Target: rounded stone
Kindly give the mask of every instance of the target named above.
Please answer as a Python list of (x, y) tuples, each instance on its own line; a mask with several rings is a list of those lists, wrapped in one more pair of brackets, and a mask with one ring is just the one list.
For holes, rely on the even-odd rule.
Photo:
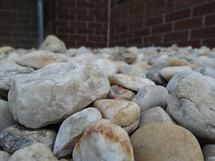
[(93, 123), (89, 126), (87, 128), (84, 133), (82, 137), (76, 145), (73, 152), (73, 157), (74, 161), (113, 161), (111, 160), (118, 161), (134, 161), (133, 150), (130, 141), (129, 137), (126, 131), (119, 126), (113, 124), (108, 120), (103, 119), (101, 120)]
[(215, 141), (215, 92), (211, 88), (204, 76), (197, 72), (193, 71), (182, 71), (175, 75), (170, 81), (167, 86), (167, 88), (170, 94), (167, 101), (168, 106), (166, 110), (173, 119), (177, 121), (178, 124), (184, 127), (192, 132), (195, 136), (200, 138), (206, 141)]
[(139, 106), (135, 103), (130, 101), (122, 100), (106, 99), (102, 99), (104, 100), (98, 100), (94, 102), (93, 106), (99, 110), (104, 118), (109, 120), (113, 123), (114, 123), (124, 128), (125, 127), (129, 126), (133, 123), (139, 119), (140, 114), (140, 110)]
[(101, 113), (96, 109), (94, 108), (87, 108), (83, 110), (72, 115), (65, 120), (64, 121), (61, 125), (56, 138), (54, 146), (53, 153), (57, 158), (61, 158), (70, 154), (71, 154), (75, 145), (81, 137), (83, 135), (84, 131), (89, 124), (95, 121), (102, 119)]
[(136, 131), (135, 132), (131, 137), (131, 142), (133, 147), (135, 159), (135, 161), (191, 161), (204, 161), (201, 149), (199, 144), (197, 140), (193, 135), (193, 134), (184, 128), (177, 125), (162, 123), (156, 123), (152, 124), (149, 124), (144, 126)]

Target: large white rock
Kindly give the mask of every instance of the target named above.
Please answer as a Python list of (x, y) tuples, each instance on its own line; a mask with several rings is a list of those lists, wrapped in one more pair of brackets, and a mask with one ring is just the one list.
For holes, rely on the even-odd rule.
[(58, 132), (53, 151), (53, 154), (58, 158), (60, 158), (70, 154), (72, 152), (75, 145), (79, 140), (83, 134), (85, 132), (84, 131), (89, 124), (95, 121), (102, 119), (101, 113), (96, 109), (94, 108), (88, 108), (74, 114), (69, 117), (62, 123)]
[(215, 68), (215, 64), (214, 61), (215, 63), (215, 58), (213, 58), (206, 56), (201, 56), (196, 59), (194, 59), (193, 63), (199, 65), (197, 66), (205, 67), (209, 67), (207, 66), (214, 68)]
[(121, 127), (111, 123), (109, 120), (102, 119), (102, 120), (93, 123), (89, 126), (87, 128), (84, 133), (82, 137), (76, 145), (73, 152), (73, 157), (74, 161), (134, 161), (133, 150), (133, 149), (131, 145), (129, 137), (126, 131), (121, 128)]
[(41, 143), (37, 143), (32, 145), (19, 150), (18, 150), (14, 153), (13, 154), (8, 161), (58, 161), (58, 159), (54, 157), (51, 151), (48, 147)]
[(192, 71), (182, 71), (174, 76), (170, 81), (167, 86), (167, 88), (170, 94), (167, 102), (168, 106), (167, 107), (167, 111), (170, 115), (177, 123), (191, 131), (194, 135), (198, 137), (206, 140), (215, 141), (215, 92), (211, 89), (206, 80), (204, 76), (199, 73)]
[(139, 77), (135, 77), (123, 74), (114, 74), (109, 77), (110, 84), (113, 85), (118, 85), (131, 90), (137, 91), (144, 87), (144, 86), (149, 85), (156, 85), (152, 81), (146, 78)]
[(10, 111), (9, 107), (8, 102), (4, 101), (5, 100), (0, 100), (0, 134), (2, 130), (7, 127), (16, 123), (13, 118), (13, 116)]
[(67, 57), (65, 55), (59, 54), (55, 54), (51, 52), (47, 51), (35, 51), (28, 54), (22, 56), (17, 59), (16, 62), (17, 63), (20, 65), (21, 65), (34, 68), (37, 69), (43, 68), (45, 66), (52, 63), (65, 62), (67, 62)]
[(149, 109), (153, 107), (158, 106), (165, 108), (167, 104), (168, 92), (165, 88), (161, 86), (151, 85), (150, 86), (146, 86), (142, 88), (138, 91), (137, 95), (133, 97), (132, 101), (138, 104), (140, 108), (141, 112), (145, 110)]
[(62, 41), (55, 36), (54, 35), (50, 35), (46, 37), (45, 41), (41, 44), (40, 49), (42, 50), (46, 50), (57, 53), (66, 53), (67, 51), (66, 47), (63, 41)]
[(50, 124), (58, 123), (72, 114), (82, 109), (88, 105), (92, 102), (97, 99), (106, 97), (109, 91), (110, 87), (109, 82), (106, 76), (95, 66), (88, 64), (79, 64), (60, 63), (56, 64), (49, 65), (28, 75), (22, 75), (16, 76), (11, 89), (8, 96), (10, 109), (13, 114), (15, 120), (27, 127), (34, 128), (38, 128)]

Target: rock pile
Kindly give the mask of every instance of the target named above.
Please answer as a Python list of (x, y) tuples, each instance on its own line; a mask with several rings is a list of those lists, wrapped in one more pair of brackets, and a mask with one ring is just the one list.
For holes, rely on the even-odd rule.
[(190, 47), (179, 48), (176, 44), (170, 47), (126, 48), (119, 47), (99, 49), (93, 49), (82, 47), (75, 49), (67, 49), (64, 43), (55, 36), (48, 36), (38, 50), (34, 49), (29, 50), (0, 47), (0, 161), (15, 161), (19, 160), (26, 161), (106, 161), (160, 161), (215, 161), (215, 50), (204, 47), (198, 49)]

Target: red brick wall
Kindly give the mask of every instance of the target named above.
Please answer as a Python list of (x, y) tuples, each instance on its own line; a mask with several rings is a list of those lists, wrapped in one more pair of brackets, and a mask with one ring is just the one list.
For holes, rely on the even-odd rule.
[(29, 48), (33, 47), (37, 47), (38, 43), (37, 24), (37, 8), (36, 1), (34, 0), (1, 0), (0, 3), (0, 46), (9, 45), (15, 47)]
[(211, 47), (215, 47), (215, 0), (112, 0), (111, 13), (111, 46), (131, 46), (135, 45), (140, 46), (149, 46), (153, 45), (168, 46), (176, 42), (179, 46), (184, 46), (191, 45), (195, 47), (199, 47), (203, 45)]
[(107, 43), (107, 0), (52, 0), (52, 12), (51, 16), (52, 32), (66, 43), (67, 47), (78, 47), (83, 45), (90, 47), (105, 47)]

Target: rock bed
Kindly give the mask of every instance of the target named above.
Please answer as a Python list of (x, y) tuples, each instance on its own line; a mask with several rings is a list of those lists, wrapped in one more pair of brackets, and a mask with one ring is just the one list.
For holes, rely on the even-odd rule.
[(76, 49), (67, 49), (63, 42), (54, 36), (48, 36), (44, 42), (38, 50), (34, 49), (28, 50), (5, 47), (0, 48), (0, 161), (7, 161), (32, 161), (36, 160), (47, 161), (67, 160), (82, 161), (182, 161), (215, 161), (215, 50), (204, 47), (197, 49), (190, 47), (179, 48), (176, 44), (166, 48), (162, 47), (156, 47), (138, 48), (134, 47), (126, 48), (120, 47), (97, 49), (91, 49), (83, 47)]

